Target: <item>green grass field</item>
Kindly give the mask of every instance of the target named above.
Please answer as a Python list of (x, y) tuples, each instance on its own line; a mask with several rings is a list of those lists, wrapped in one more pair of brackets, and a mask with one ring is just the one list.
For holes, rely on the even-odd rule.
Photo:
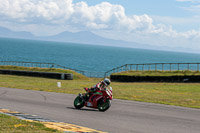
[(62, 133), (58, 131), (53, 129), (48, 128), (47, 129), (44, 125), (37, 122), (30, 122), (23, 120), (21, 120), (15, 117), (2, 114), (0, 114), (0, 132), (3, 133), (37, 133), (35, 132), (40, 133)]

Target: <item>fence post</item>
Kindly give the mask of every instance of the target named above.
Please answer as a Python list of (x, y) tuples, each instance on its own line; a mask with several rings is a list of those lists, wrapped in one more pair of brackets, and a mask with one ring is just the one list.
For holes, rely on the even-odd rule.
[(136, 71), (138, 71), (138, 63), (136, 66)]
[(188, 65), (188, 72), (190, 68), (189, 67), (189, 62)]
[(164, 71), (164, 64), (162, 64), (162, 71)]
[(133, 65), (132, 68), (133, 71), (136, 71), (136, 67), (135, 69), (136, 65)]
[(199, 71), (199, 64), (197, 64), (197, 71)]
[(142, 71), (144, 71), (144, 65), (143, 63)]
[(125, 67), (125, 71), (128, 71), (128, 65), (126, 63)]
[(148, 69), (149, 67), (149, 72), (151, 69), (151, 65), (149, 65)]

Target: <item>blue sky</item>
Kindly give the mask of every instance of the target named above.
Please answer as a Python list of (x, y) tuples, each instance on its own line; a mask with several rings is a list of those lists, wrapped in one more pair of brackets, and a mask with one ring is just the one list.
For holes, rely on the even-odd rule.
[(90, 31), (100, 36), (112, 39), (148, 44), (165, 48), (165, 47), (178, 48), (182, 49), (187, 52), (192, 52), (194, 50), (200, 53), (200, 0), (103, 0), (50, 0), (0, 0), (0, 26), (8, 28), (15, 31), (27, 31), (39, 36), (50, 35), (54, 35), (64, 31), (76, 32), (83, 31)]

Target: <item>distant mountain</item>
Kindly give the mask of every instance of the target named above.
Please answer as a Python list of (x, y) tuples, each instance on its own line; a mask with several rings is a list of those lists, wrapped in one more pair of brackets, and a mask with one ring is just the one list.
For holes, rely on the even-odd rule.
[(6, 28), (0, 27), (0, 37), (13, 38), (29, 39), (31, 39), (35, 38), (33, 34), (29, 32), (21, 31), (23, 32), (18, 32), (12, 31)]
[(66, 42), (77, 43), (86, 44), (101, 45), (112, 46), (127, 47), (140, 48), (144, 48), (149, 45), (145, 45), (133, 42), (128, 42), (120, 40), (114, 40), (102, 37), (99, 36), (91, 32), (87, 31), (73, 33), (71, 32), (63, 32), (56, 35), (50, 36), (41, 36), (37, 37), (32, 34), (33, 33), (22, 31), (23, 32), (18, 32), (12, 31), (6, 28), (0, 27), (0, 37), (15, 38), (25, 39), (40, 40), (49, 41)]
[(53, 36), (43, 37), (39, 37), (39, 39), (44, 40), (54, 41), (65, 42), (79, 43), (84, 44), (91, 44), (100, 45), (115, 46), (132, 47), (139, 48), (141, 47), (139, 43), (129, 42), (118, 40), (114, 40), (102, 37), (99, 36), (91, 32), (87, 31), (82, 31), (84, 32), (71, 33), (73, 32), (63, 32), (59, 34)]
[[(56, 35), (50, 36), (43, 36), (37, 37), (32, 34), (33, 33), (23, 31), (21, 32), (17, 32), (10, 30), (6, 28), (0, 27), (0, 37), (13, 38), (25, 39), (36, 40), (52, 41), (61, 42), (67, 42), (84, 44), (101, 45), (111, 46), (126, 47), (143, 49), (160, 50), (168, 51), (172, 51), (185, 52), (192, 51), (192, 49), (176, 48), (169, 47), (165, 46), (166, 47), (160, 46), (156, 46), (144, 44), (142, 44), (134, 42), (130, 42), (119, 40), (115, 40), (102, 37), (95, 34), (91, 32), (87, 31), (73, 33), (71, 32), (63, 32)], [(199, 53), (198, 50), (197, 53)]]

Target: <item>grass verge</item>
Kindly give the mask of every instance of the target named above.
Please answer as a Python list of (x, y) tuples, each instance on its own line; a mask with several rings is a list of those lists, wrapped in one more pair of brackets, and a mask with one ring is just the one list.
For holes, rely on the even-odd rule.
[(79, 80), (88, 79), (87, 77), (83, 75), (73, 71), (64, 69), (50, 68), (42, 68), (32, 67), (28, 67), (12, 66), (0, 66), (0, 69), (13, 70), (19, 70), (30, 71), (45, 72), (50, 72), (65, 73), (71, 73), (73, 74), (73, 78), (76, 79), (81, 79)]
[(2, 114), (0, 114), (0, 132), (5, 133), (37, 133), (35, 132), (40, 133), (62, 133), (56, 130), (45, 127), (44, 125), (38, 122), (30, 122), (23, 120), (21, 120), (15, 117)]
[(184, 70), (186, 71), (180, 70), (182, 71), (131, 71), (116, 73), (111, 74), (114, 75), (120, 75), (135, 76), (187, 76), (200, 75), (200, 72), (198, 71), (190, 71)]
[[(140, 101), (158, 103), (173, 105), (182, 106), (187, 107), (200, 108), (200, 83), (128, 83), (112, 82), (111, 85), (113, 88), (113, 94), (114, 98), (120, 99)], [(21, 89), (34, 90), (63, 93), (76, 94), (83, 92), (84, 92), (83, 87), (90, 87), (94, 85), (99, 81), (102, 79), (95, 79), (71, 80), (60, 80), (43, 78), (29, 77), (21, 76), (5, 75), (1, 75), (0, 73), (0, 87), (17, 88)], [(57, 87), (57, 82), (61, 82), (62, 86), (61, 88)]]

